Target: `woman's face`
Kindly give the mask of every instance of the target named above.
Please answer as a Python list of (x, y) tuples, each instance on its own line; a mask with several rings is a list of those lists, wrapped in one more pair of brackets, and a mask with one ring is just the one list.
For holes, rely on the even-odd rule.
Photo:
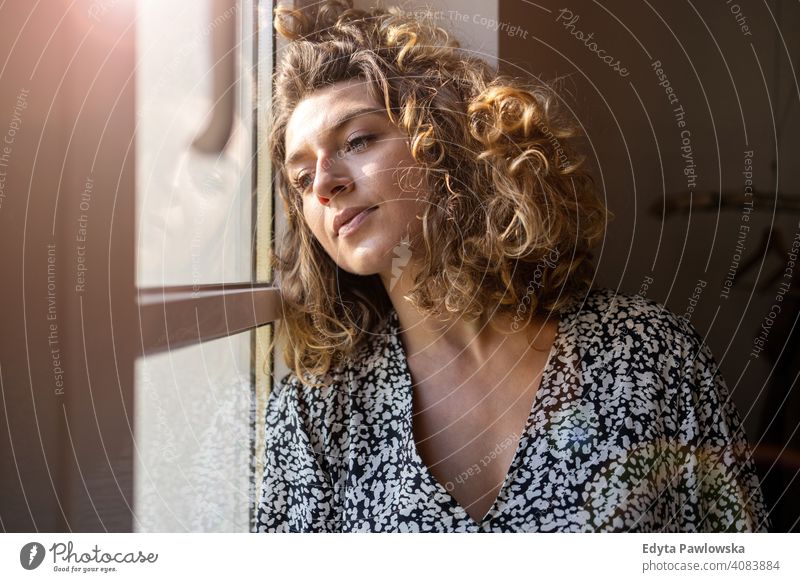
[[(360, 275), (391, 275), (392, 259), (398, 255), (408, 258), (408, 246), (402, 247), (404, 241), (414, 241), (421, 231), (421, 216), (428, 193), (419, 186), (422, 172), (410, 154), (408, 137), (390, 122), (383, 106), (371, 98), (364, 82), (359, 79), (338, 83), (315, 92), (300, 102), (288, 122), (285, 139), (287, 176), (301, 194), (304, 219), (315, 237), (333, 260), (345, 271)], [(412, 168), (406, 177), (403, 169)]]

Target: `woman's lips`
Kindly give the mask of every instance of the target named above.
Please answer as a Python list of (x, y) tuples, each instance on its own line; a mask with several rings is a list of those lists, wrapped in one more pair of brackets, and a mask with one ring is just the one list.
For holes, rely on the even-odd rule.
[(345, 237), (355, 232), (363, 222), (373, 211), (377, 209), (377, 206), (373, 206), (363, 211), (355, 216), (343, 225), (340, 227), (338, 235), (340, 237)]

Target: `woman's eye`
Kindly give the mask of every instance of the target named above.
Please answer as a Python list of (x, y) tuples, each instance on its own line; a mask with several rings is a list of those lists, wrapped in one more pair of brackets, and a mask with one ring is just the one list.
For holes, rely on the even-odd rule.
[[(375, 135), (364, 135), (348, 139), (343, 148), (346, 153), (357, 153), (365, 149), (370, 141), (374, 139)], [(298, 176), (292, 180), (293, 185), (298, 191), (303, 192), (313, 184), (313, 175), (306, 173)]]
[(310, 186), (313, 181), (310, 174), (302, 174), (294, 179), (294, 185), (300, 192), (304, 191)]
[(345, 149), (350, 152), (355, 151), (357, 152), (365, 149), (368, 143), (373, 137), (372, 135), (362, 135), (348, 140), (345, 146)]

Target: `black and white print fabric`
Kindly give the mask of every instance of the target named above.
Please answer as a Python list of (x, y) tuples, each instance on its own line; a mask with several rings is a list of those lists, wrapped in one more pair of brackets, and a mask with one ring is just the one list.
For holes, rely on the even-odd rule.
[(738, 413), (710, 350), (694, 327), (652, 300), (600, 288), (574, 300), (560, 315), (558, 332), (525, 428), (497, 500), (478, 524), (431, 474), (417, 450), (412, 431), (412, 382), (394, 310), (357, 355), (326, 375), (324, 388), (307, 387), (290, 373), (275, 387), (268, 401), (265, 469), (255, 527), (258, 532), (631, 532), (766, 531), (770, 524)]

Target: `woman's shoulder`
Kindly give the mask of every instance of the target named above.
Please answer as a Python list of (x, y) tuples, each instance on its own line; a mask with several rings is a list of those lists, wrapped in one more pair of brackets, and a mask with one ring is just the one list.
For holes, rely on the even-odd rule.
[[(678, 328), (680, 330), (684, 330), (686, 326), (683, 318), (675, 314), (662, 303), (642, 295), (626, 293), (612, 288), (602, 287), (596, 287), (586, 294), (583, 305), (581, 309), (590, 317), (599, 315), (609, 321), (632, 321)], [(576, 298), (577, 302), (581, 298)]]
[(388, 314), (350, 357), (337, 359), (329, 371), (323, 374), (310, 375), (302, 379), (294, 372), (289, 372), (276, 382), (268, 400), (266, 421), (269, 440), (289, 446), (291, 442), (314, 452), (322, 466), (329, 471), (336, 467), (338, 459), (344, 458), (348, 441), (348, 429), (358, 425), (380, 427), (386, 423), (375, 420), (398, 417), (402, 408), (403, 394), (400, 378), (404, 378), (400, 361), (400, 354), (396, 336), (392, 335), (396, 330), (396, 317)]
[(300, 406), (309, 412), (327, 406), (342, 406), (342, 399), (352, 396), (352, 387), (377, 370), (392, 370), (399, 354), (397, 342), (398, 319), (395, 312), (390, 310), (374, 327), (350, 355), (335, 357), (329, 370), (322, 374), (308, 374), (301, 378), (298, 374), (292, 371), (284, 375), (274, 384), (272, 400), (280, 400), (285, 405)]
[(586, 294), (582, 301), (578, 298), (570, 308), (574, 313), (583, 338), (599, 337), (601, 341), (624, 341), (631, 337), (656, 345), (671, 352), (677, 349), (685, 349), (689, 347), (699, 348), (704, 342), (703, 338), (688, 320), (667, 308), (665, 304), (641, 295), (625, 293), (611, 288), (599, 287)]
[(719, 373), (713, 354), (705, 339), (688, 320), (667, 308), (664, 303), (643, 296), (621, 292), (610, 288), (597, 288), (581, 296), (566, 312), (566, 329), (564, 341), (568, 343), (576, 362), (591, 377), (614, 375), (616, 379), (613, 383), (618, 389), (623, 383), (619, 378), (627, 378), (641, 387), (647, 386), (664, 396), (682, 388), (687, 388), (692, 378), (707, 377), (703, 382), (708, 384), (711, 378)]
[(344, 372), (344, 366), (338, 364), (324, 374), (308, 374), (301, 378), (296, 372), (290, 371), (275, 381), (269, 397), (269, 405), (273, 414), (279, 413), (284, 416), (299, 417), (309, 417), (324, 416), (325, 409), (336, 406), (337, 402), (347, 395), (347, 376)]
[(319, 387), (301, 380), (295, 372), (289, 372), (276, 381), (267, 399), (265, 420), (267, 449), (275, 451), (291, 451), (296, 463), (305, 455), (312, 454), (320, 467), (329, 472), (338, 455), (336, 445), (343, 440), (342, 432), (345, 426), (349, 396), (346, 383), (338, 376), (332, 373), (315, 377), (313, 381), (323, 382)]

